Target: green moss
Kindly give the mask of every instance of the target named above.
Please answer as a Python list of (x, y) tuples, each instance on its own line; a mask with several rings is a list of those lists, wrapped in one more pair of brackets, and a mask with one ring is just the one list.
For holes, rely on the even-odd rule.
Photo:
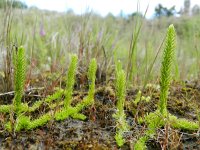
[(4, 125), (5, 129), (9, 132), (12, 132), (12, 125), (10, 121), (8, 122)]
[(143, 137), (139, 137), (141, 138), (136, 142), (134, 146), (134, 150), (146, 150), (147, 148), (145, 143), (148, 139), (148, 137), (146, 136), (141, 136)]
[(74, 113), (76, 114), (72, 114), (72, 118), (76, 119), (85, 120), (86, 118), (86, 116), (80, 113)]
[(0, 108), (0, 112), (3, 113), (9, 113), (11, 109), (12, 105), (1, 105)]
[(115, 137), (116, 142), (119, 147), (123, 146), (125, 142), (125, 141), (122, 135), (124, 134), (119, 131), (117, 131)]

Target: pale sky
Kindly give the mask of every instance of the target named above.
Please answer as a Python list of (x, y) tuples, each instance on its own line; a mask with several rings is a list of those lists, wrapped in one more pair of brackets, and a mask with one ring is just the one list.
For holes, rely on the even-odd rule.
[[(137, 4), (138, 0), (21, 0), (23, 1), (29, 6), (36, 6), (41, 9), (54, 10), (61, 12), (66, 11), (71, 8), (76, 14), (82, 14), (87, 10), (92, 10), (103, 16), (105, 16), (110, 12), (114, 15), (119, 15), (122, 10), (125, 14), (130, 14), (137, 11)], [(149, 4), (149, 10), (148, 8), (147, 18), (149, 18), (154, 14), (154, 10), (155, 8), (159, 3), (168, 8), (171, 8), (174, 4), (177, 11), (179, 11), (181, 7), (183, 7), (184, 0), (139, 0), (140, 2), (140, 10), (143, 14), (144, 13), (148, 4)], [(191, 2), (191, 7), (195, 5), (196, 4), (200, 5), (200, 0), (190, 0)]]

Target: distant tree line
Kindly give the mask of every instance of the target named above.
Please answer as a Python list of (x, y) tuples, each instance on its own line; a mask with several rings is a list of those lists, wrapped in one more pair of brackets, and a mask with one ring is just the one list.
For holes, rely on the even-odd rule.
[(166, 16), (167, 17), (174, 16), (172, 15), (176, 14), (175, 6), (174, 6), (169, 9), (165, 7), (160, 4), (158, 4), (158, 5), (155, 9), (155, 16), (158, 17)]
[(0, 0), (0, 9), (7, 7), (13, 6), (12, 7), (14, 8), (25, 9), (29, 8), (28, 7), (25, 3), (18, 0)]
[(174, 16), (177, 14), (182, 15), (188, 15), (186, 16), (193, 15), (199, 15), (200, 13), (200, 6), (198, 5), (194, 5), (192, 9), (191, 7), (191, 3), (190, 0), (184, 0), (184, 5), (183, 9), (182, 7), (180, 11), (176, 11), (175, 6), (174, 6), (170, 8), (169, 9), (165, 7), (160, 4), (158, 4), (158, 5), (155, 9), (155, 17), (159, 17), (158, 18), (165, 16), (167, 17)]

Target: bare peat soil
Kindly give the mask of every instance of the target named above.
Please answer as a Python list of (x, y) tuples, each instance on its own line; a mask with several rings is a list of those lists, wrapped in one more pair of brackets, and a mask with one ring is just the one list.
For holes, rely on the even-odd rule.
[[(116, 111), (116, 106), (115, 108), (116, 100), (113, 85), (107, 86), (97, 85), (97, 88), (95, 96), (95, 103), (94, 105), (83, 110), (82, 113), (86, 115), (87, 119), (83, 121), (70, 118), (60, 122), (53, 120), (49, 122), (44, 126), (30, 131), (21, 131), (18, 133), (9, 133), (3, 129), (4, 119), (8, 118), (8, 114), (0, 114), (0, 150), (8, 149), (21, 150), (27, 149), (28, 150), (54, 150), (59, 149), (102, 150), (113, 149), (115, 150), (120, 149), (116, 144), (114, 137), (115, 135), (116, 123), (112, 116)], [(127, 92), (125, 107), (125, 111), (130, 130), (124, 134), (126, 141), (125, 145), (121, 149), (126, 150), (133, 149), (134, 144), (138, 138), (142, 136), (146, 129), (145, 124), (138, 124), (138, 117), (144, 117), (149, 112), (156, 111), (159, 98), (159, 90), (152, 86), (150, 86), (142, 92), (142, 96), (150, 96), (151, 98), (150, 102), (141, 101), (136, 107), (133, 102), (138, 91), (137, 88), (129, 90)], [(191, 82), (187, 83), (172, 83), (168, 103), (168, 111), (180, 118), (185, 118), (193, 121), (197, 121), (198, 109), (200, 112), (200, 84), (197, 82)], [(200, 137), (197, 131), (193, 132), (174, 129), (169, 126), (167, 130), (164, 127), (157, 130), (157, 135), (153, 138), (148, 140), (146, 144), (149, 150), (161, 150), (164, 145), (169, 149), (200, 150)], [(41, 99), (42, 90), (34, 90), (34, 91), (26, 93), (23, 100), (29, 102)], [(78, 103), (88, 93), (83, 90), (76, 89), (73, 96), (73, 104)], [(0, 104), (4, 104), (11, 103), (13, 96), (12, 94), (0, 95)], [(47, 106), (43, 105), (40, 109), (36, 111), (31, 115), (35, 117), (45, 112)], [(166, 141), (166, 135), (168, 135), (168, 139)]]

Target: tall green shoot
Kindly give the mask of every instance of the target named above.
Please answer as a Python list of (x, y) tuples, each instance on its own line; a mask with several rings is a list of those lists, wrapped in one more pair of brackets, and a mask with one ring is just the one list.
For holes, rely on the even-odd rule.
[(176, 40), (175, 42), (176, 35), (175, 30), (173, 25), (170, 25), (168, 29), (165, 42), (165, 46), (164, 50), (162, 63), (161, 68), (160, 86), (161, 87), (160, 96), (159, 110), (162, 115), (166, 114), (167, 112), (167, 100), (169, 92), (169, 88), (171, 81), (172, 78), (171, 73), (172, 69), (172, 65), (174, 58), (174, 54), (176, 46)]
[(14, 109), (16, 112), (17, 113), (19, 112), (21, 104), (21, 101), (24, 91), (25, 78), (26, 72), (26, 67), (25, 52), (24, 48), (22, 46), (20, 47), (14, 52), (13, 51), (14, 68), (14, 84), (15, 96), (13, 101)]
[(93, 58), (90, 63), (89, 66), (88, 75), (89, 85), (88, 98), (92, 101), (90, 102), (94, 102), (95, 87), (96, 73), (97, 68), (97, 64), (96, 59)]
[(85, 107), (89, 105), (92, 105), (94, 102), (95, 86), (96, 75), (97, 65), (96, 59), (93, 58), (90, 63), (89, 66), (88, 72), (87, 77), (88, 75), (89, 89), (88, 94), (81, 103), (77, 104), (75, 108), (77, 111), (78, 112), (84, 108)]
[(174, 53), (176, 45), (175, 40), (176, 35), (175, 30), (173, 25), (170, 25), (168, 28), (165, 41), (165, 45), (164, 49), (162, 62), (161, 67), (160, 87), (161, 88), (160, 95), (160, 100), (158, 108), (158, 111), (151, 113), (145, 117), (145, 121), (148, 125), (148, 129), (145, 134), (145, 136), (142, 136), (136, 143), (134, 147), (134, 149), (138, 150), (141, 149), (146, 149), (145, 142), (149, 139), (147, 138), (155, 135), (156, 129), (157, 128), (166, 124), (166, 120), (163, 120), (162, 116), (166, 117), (168, 115), (167, 112), (167, 101), (171, 79), (172, 64), (174, 59)]
[(128, 130), (128, 126), (126, 122), (126, 117), (124, 111), (124, 107), (126, 92), (126, 77), (125, 72), (121, 69), (119, 62), (116, 67), (116, 88), (117, 106), (117, 111), (113, 116), (116, 120), (117, 124), (116, 129), (117, 127), (116, 132), (115, 139), (117, 143), (117, 144), (120, 148), (125, 142), (124, 138), (123, 137), (124, 132)]
[(76, 55), (72, 55), (71, 60), (71, 61), (68, 71), (66, 85), (65, 93), (63, 94), (65, 94), (64, 105), (65, 109), (67, 109), (70, 105), (72, 100), (73, 88), (74, 90), (75, 77), (77, 66), (77, 61), (78, 59)]

